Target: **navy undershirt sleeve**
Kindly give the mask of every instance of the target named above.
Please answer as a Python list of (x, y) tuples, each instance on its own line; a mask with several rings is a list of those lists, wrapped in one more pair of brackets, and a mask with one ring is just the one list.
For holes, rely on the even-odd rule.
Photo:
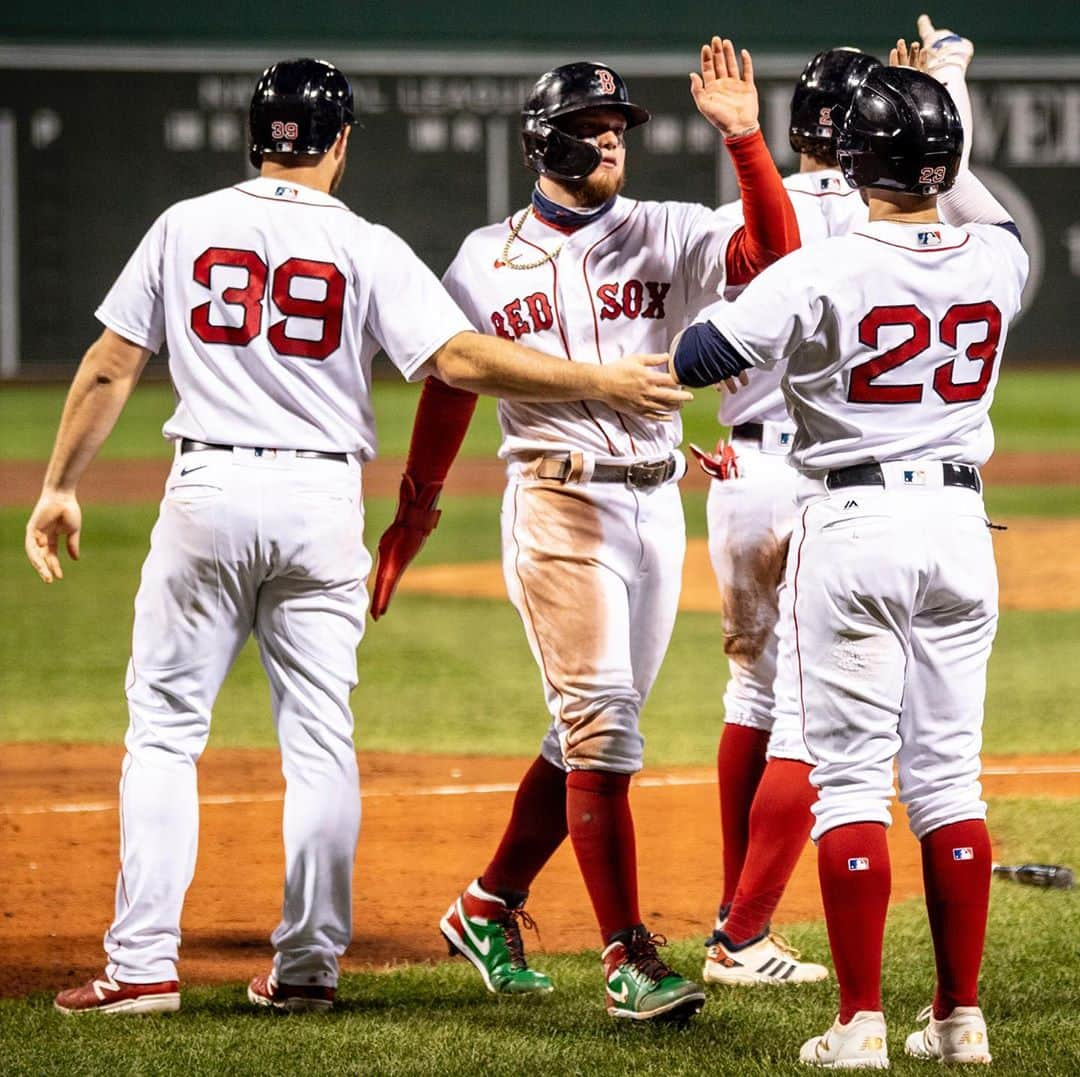
[(1020, 231), (1015, 223), (1012, 220), (1004, 222), (998, 222), (996, 226), (1000, 227), (1013, 234), (1016, 238), (1022, 242), (1022, 237)]
[(735, 349), (719, 329), (709, 322), (692, 324), (681, 336), (673, 358), (675, 373), (680, 384), (690, 387), (703, 387), (716, 384), (752, 366)]

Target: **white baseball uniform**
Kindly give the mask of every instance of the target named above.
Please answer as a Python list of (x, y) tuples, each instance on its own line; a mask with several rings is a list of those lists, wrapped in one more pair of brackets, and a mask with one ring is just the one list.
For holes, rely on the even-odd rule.
[[(778, 649), (786, 634), (778, 612), (785, 598), (782, 584), (784, 565), (795, 517), (795, 473), (786, 461), (795, 428), (789, 416), (781, 387), (784, 364), (752, 372), (747, 386), (723, 396), (718, 419), (732, 430), (730, 443), (736, 457), (737, 475), (711, 481), (706, 508), (710, 557), (722, 599), (725, 654), (729, 656), (729, 677), (724, 695), (725, 721), (771, 732), (768, 755), (809, 761), (799, 728), (790, 686), (781, 681), (774, 693)], [(848, 186), (837, 168), (790, 174), (783, 181), (797, 216), (802, 247), (848, 232), (867, 221), (867, 208), (857, 191)], [(741, 200), (719, 210), (741, 224)], [(727, 289), (726, 299), (734, 299), (743, 288)], [(787, 701), (778, 713), (777, 701)]]
[[(659, 422), (620, 415), (598, 403), (530, 404), (498, 402), (509, 481), (502, 509), (503, 566), (508, 592), (523, 621), (532, 652), (540, 668), (552, 723), (541, 752), (555, 766), (632, 773), (641, 768), (643, 742), (638, 729), (640, 710), (663, 660), (676, 614), (685, 546), (685, 525), (676, 481), (684, 472), (680, 418)], [(569, 235), (548, 225), (529, 209), (468, 235), (443, 282), (478, 330), (515, 339), (546, 353), (579, 362), (604, 363), (628, 354), (664, 352), (673, 336), (717, 296), (724, 283), (726, 246), (739, 225), (700, 205), (635, 201), (620, 196), (609, 211)], [(645, 488), (596, 480), (597, 469), (653, 461), (665, 481)], [(539, 469), (564, 463), (566, 479), (542, 478)], [(507, 256), (503, 253), (511, 225), (522, 227)]]
[(985, 817), (978, 778), (986, 668), (997, 620), (997, 575), (977, 470), (994, 447), (989, 413), (1009, 323), (1017, 313), (1029, 262), (1017, 238), (999, 226), (876, 222), (794, 253), (755, 279), (735, 303), (718, 306), (709, 318), (747, 361), (764, 366), (787, 361), (783, 390), (797, 428), (790, 459), (797, 470), (798, 517), (785, 576), (793, 607), (795, 662), (804, 739), (815, 763), (811, 778), (819, 790), (813, 837), (850, 822), (889, 821), (893, 759), (898, 756), (900, 792), (917, 838), (953, 821)]
[(351, 931), (351, 877), (361, 809), (348, 694), (357, 682), (356, 649), (363, 632), (370, 558), (362, 542), (361, 463), (375, 454), (371, 401), (371, 358), (380, 347), (409, 379), (440, 345), (469, 325), (434, 277), (400, 238), (354, 215), (340, 201), (314, 189), (258, 178), (172, 206), (153, 224), (96, 314), (107, 327), (153, 352), (166, 343), (178, 407), (163, 429), (177, 448), (136, 599), (132, 651), (126, 685), (130, 719), (120, 790), (122, 851), (114, 921), (105, 938), (109, 975), (126, 983), (175, 980), (182, 904), (195, 864), (199, 820), (195, 765), (207, 742), (213, 699), (242, 645), (254, 631), (268, 677), (286, 784), (284, 809), (285, 895), (281, 922), (273, 934), (277, 982), (333, 986)]

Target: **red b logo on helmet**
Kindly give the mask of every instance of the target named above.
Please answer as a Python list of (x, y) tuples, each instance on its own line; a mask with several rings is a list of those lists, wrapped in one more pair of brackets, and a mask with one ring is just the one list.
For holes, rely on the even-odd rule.
[(614, 78), (611, 72), (605, 69), (596, 69), (596, 74), (599, 84), (600, 92), (605, 95), (612, 95), (616, 93), (616, 86)]

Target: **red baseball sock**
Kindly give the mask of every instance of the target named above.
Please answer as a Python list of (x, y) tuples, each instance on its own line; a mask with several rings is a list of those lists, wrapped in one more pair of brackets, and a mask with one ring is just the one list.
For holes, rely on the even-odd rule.
[(745, 942), (760, 934), (768, 925), (808, 839), (813, 821), (810, 809), (817, 797), (817, 790), (809, 782), (810, 765), (786, 759), (771, 759), (766, 766), (751, 807), (747, 853), (724, 929), (729, 940), (736, 944)]
[(512, 898), (515, 905), (529, 889), (533, 881), (567, 835), (566, 796), (566, 772), (539, 755), (522, 778), (516, 793), (510, 818), (495, 854), (480, 878), (480, 884), (489, 893)]
[(566, 782), (566, 814), (570, 836), (584, 881), (594, 908), (605, 946), (615, 933), (641, 924), (638, 904), (635, 836), (628, 795), (630, 776), (595, 770), (574, 770), (568, 774)]
[(717, 753), (717, 771), (721, 819), (723, 878), (721, 905), (730, 905), (734, 897), (747, 853), (751, 806), (766, 763), (765, 753), (769, 737), (769, 732), (731, 723), (725, 723)]
[(881, 1011), (881, 971), (883, 935), (891, 886), (891, 869), (885, 828), (881, 823), (844, 824), (829, 831), (818, 841), (818, 869), (830, 944), (840, 991), (840, 1021), (845, 1024), (860, 1010)]
[(966, 820), (944, 826), (925, 836), (921, 842), (925, 895), (937, 967), (937, 988), (934, 1001), (934, 1018), (945, 1019), (956, 1006), (978, 1006), (978, 979), (983, 951), (991, 874), (991, 846), (986, 824), (981, 820)]

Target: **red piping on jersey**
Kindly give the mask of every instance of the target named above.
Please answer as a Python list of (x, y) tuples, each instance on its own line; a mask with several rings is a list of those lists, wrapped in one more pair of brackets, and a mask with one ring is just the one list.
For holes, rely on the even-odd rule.
[(565, 235), (571, 235), (581, 229), (582, 225), (570, 226), (563, 226), (547, 219), (533, 209), (532, 216), (544, 225), (552, 229)]
[[(961, 243), (947, 247), (937, 247), (915, 248), (892, 242), (855, 231), (852, 235), (867, 239), (914, 253), (933, 254), (958, 249), (964, 246), (970, 238), (970, 234), (965, 234), (965, 238)], [(938, 222), (927, 222), (928, 224)]]
[(849, 197), (857, 193), (854, 189), (843, 191), (834, 191), (812, 192), (803, 191), (796, 188), (785, 188), (789, 194), (800, 194), (805, 196), (818, 198), (827, 197)]
[(301, 205), (313, 208), (320, 208), (346, 211), (351, 212), (347, 206), (341, 205), (330, 205), (318, 203), (313, 203), (270, 196), (259, 195), (252, 192), (246, 191), (235, 185), (231, 189), (246, 196), (262, 200), (266, 200), (281, 204), (292, 205)]
[[(556, 261), (553, 257), (550, 261), (553, 275), (553, 303), (556, 322), (564, 352), (568, 361), (573, 362), (561, 318), (559, 307), (559, 293)], [(613, 456), (617, 455), (613, 444), (604, 429), (590, 409), (586, 401), (580, 401), (582, 408), (605, 440), (609, 453)], [(519, 233), (518, 240), (542, 254), (548, 254), (545, 250), (527, 239)]]
[[(584, 283), (594, 323), (594, 334), (598, 364), (603, 365), (597, 314), (592, 298), (591, 285), (588, 277), (587, 262), (588, 258), (595, 249), (630, 221), (640, 206), (640, 202), (635, 202), (630, 211), (623, 220), (607, 233), (599, 239), (588, 249), (583, 257), (582, 266)], [(632, 455), (637, 455), (636, 446), (632, 435), (627, 428), (622, 415), (616, 411), (616, 417), (621, 427), (629, 438)]]
[(808, 753), (813, 756), (805, 737), (806, 716), (802, 660), (799, 639), (799, 632), (797, 612), (798, 588), (798, 583), (802, 551), (806, 536), (806, 516), (810, 506), (808, 505), (803, 511), (800, 522), (802, 532), (797, 550), (795, 571), (793, 579), (793, 587), (792, 610), (799, 685), (799, 699), (801, 719), (801, 736)]

